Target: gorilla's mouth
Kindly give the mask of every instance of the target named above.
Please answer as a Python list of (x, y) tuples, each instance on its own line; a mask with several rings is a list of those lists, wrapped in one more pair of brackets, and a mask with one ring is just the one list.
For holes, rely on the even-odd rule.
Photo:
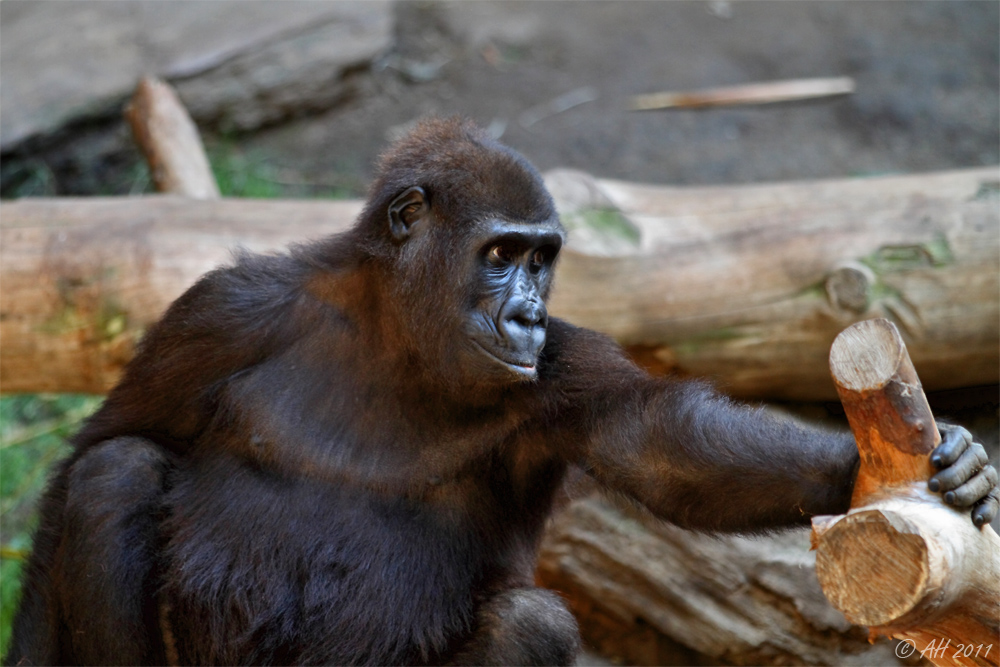
[(497, 362), (523, 379), (534, 379), (537, 375), (536, 359), (532, 357), (529, 359), (515, 359), (504, 354), (503, 356), (489, 349), (477, 341), (473, 339), (473, 343), (488, 357)]

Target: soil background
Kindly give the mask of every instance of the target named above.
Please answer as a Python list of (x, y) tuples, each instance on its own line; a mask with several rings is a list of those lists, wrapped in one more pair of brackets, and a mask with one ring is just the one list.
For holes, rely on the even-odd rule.
[[(402, 4), (396, 11), (397, 54), (407, 63), (442, 63), (437, 80), (412, 84), (391, 69), (376, 76), (377, 92), (320, 119), (261, 134), (253, 144), (272, 151), (284, 144), (302, 154), (292, 162), (318, 169), (340, 159), (353, 161), (363, 175), (392, 129), (420, 115), (462, 113), (504, 132), (501, 139), (524, 153), (542, 169), (572, 166), (605, 177), (673, 184), (767, 181), (919, 171), (998, 163), (998, 151), (998, 51), (999, 3), (871, 2), (821, 2), (645, 2)], [(627, 111), (629, 95), (791, 78), (852, 75), (858, 84), (855, 95), (811, 102), (700, 111)], [(545, 105), (574, 94), (597, 99), (554, 114)], [(529, 126), (532, 115), (548, 114)]]
[[(224, 114), (195, 114), (212, 151), (235, 149), (262, 165), (280, 195), (364, 194), (377, 152), (421, 116), (461, 114), (474, 118), (542, 168), (575, 167), (603, 177), (671, 184), (736, 183), (926, 171), (1000, 163), (1000, 3), (994, 0), (904, 2), (758, 1), (618, 2), (369, 2), (359, 11), (384, 14), (387, 36), (377, 35), (372, 55), (332, 74), (329, 86), (310, 81), (314, 89), (255, 123), (234, 123)], [(101, 79), (127, 76), (128, 60), (118, 53), (139, 51), (145, 59), (139, 70), (183, 81), (191, 75), (157, 61), (155, 49), (183, 51), (186, 42), (163, 27), (195, 8), (185, 2), (147, 22), (126, 20), (125, 2), (81, 3), (107, 15), (99, 31), (73, 22), (65, 9), (51, 14), (37, 38), (22, 30), (25, 0), (6, 0), (0, 7), (0, 30), (12, 46), (0, 63), (0, 94), (5, 114), (33, 114), (33, 108), (19, 109), (11, 81), (56, 72), (48, 88), (107, 90)], [(29, 194), (120, 194), (147, 189), (139, 158), (119, 117), (121, 100), (113, 98), (21, 140), (3, 144), (2, 193), (7, 197)], [(629, 95), (794, 78), (851, 75), (858, 85), (855, 94), (815, 101), (707, 110), (627, 111)], [(244, 40), (241, 49), (253, 50), (253, 12), (265, 23), (276, 19), (257, 2), (239, 3), (239, 21), (216, 9), (197, 23), (204, 40)], [(286, 2), (285, 21), (317, 12), (315, 3)], [(244, 106), (277, 104), (259, 91), (241, 102)], [(18, 60), (18, 53), (43, 53), (38, 40), (52, 41), (49, 56)], [(198, 92), (181, 91), (191, 109), (201, 108)], [(245, 68), (282, 70), (260, 59), (240, 65)], [(18, 33), (32, 40), (11, 55)], [(104, 60), (76, 44), (85, 39)], [(263, 35), (258, 50), (275, 38)]]

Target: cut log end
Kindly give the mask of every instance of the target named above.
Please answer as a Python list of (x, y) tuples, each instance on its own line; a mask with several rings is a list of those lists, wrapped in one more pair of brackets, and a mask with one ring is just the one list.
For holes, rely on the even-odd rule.
[(830, 368), (836, 383), (842, 388), (857, 392), (878, 390), (888, 384), (897, 373), (905, 353), (905, 346), (897, 329), (885, 319), (873, 319), (860, 322), (845, 330), (838, 335), (833, 344), (830, 355)]
[(816, 565), (818, 578), (828, 599), (854, 623), (870, 626), (884, 625), (896, 620), (917, 606), (926, 594), (929, 576), (928, 547), (921, 535), (901, 517), (888, 517), (877, 509), (851, 515), (833, 525), (822, 537), (818, 544)]

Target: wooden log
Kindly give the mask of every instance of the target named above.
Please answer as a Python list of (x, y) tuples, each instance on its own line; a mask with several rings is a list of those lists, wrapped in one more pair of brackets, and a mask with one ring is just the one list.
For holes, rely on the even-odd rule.
[[(824, 359), (835, 334), (854, 321), (887, 314), (901, 324), (916, 365), (927, 387), (938, 390), (1000, 381), (1000, 261), (995, 250), (1000, 240), (1000, 172), (990, 168), (925, 175), (751, 186), (675, 188), (596, 180), (578, 172), (553, 172), (545, 176), (571, 234), (559, 266), (550, 311), (577, 324), (611, 334), (652, 369), (711, 378), (730, 395), (808, 400), (836, 396)], [(0, 203), (0, 391), (104, 391), (112, 384), (142, 330), (201, 273), (222, 262), (237, 243), (262, 251), (347, 228), (360, 209), (361, 202), (193, 201), (155, 195), (147, 198), (30, 200)]]
[(577, 324), (610, 334), (653, 369), (710, 378), (732, 396), (828, 401), (836, 397), (826, 361), (830, 345), (838, 333), (855, 321), (884, 316), (899, 325), (925, 386), (934, 390), (996, 383), (1000, 378), (1000, 173), (993, 167), (933, 174), (729, 187), (664, 187), (593, 179), (577, 172), (552, 172), (545, 178), (571, 231), (569, 250), (562, 259), (550, 310)]
[(1000, 657), (1000, 539), (989, 525), (976, 530), (967, 512), (955, 511), (925, 489), (932, 470), (928, 456), (940, 438), (922, 389), (898, 330), (887, 320), (869, 320), (850, 327), (835, 340), (830, 356), (830, 367), (860, 452), (860, 465), (850, 513), (841, 517), (816, 517), (813, 521), (813, 543), (817, 551), (816, 572), (827, 598), (853, 622), (869, 626), (872, 633), (910, 641), (910, 647), (937, 665), (999, 665)]
[(361, 201), (312, 201), (232, 200), (196, 201), (170, 194), (150, 197), (23, 200), (0, 204), (0, 352), (0, 391), (104, 393), (116, 383), (145, 328), (155, 321), (169, 304), (204, 273), (230, 260), (232, 250), (239, 246), (263, 253), (346, 229), (360, 212)]
[(157, 192), (176, 194), (197, 199), (218, 199), (220, 194), (196, 127), (173, 89), (167, 84), (153, 77), (142, 77), (124, 115), (132, 130), (134, 139), (145, 156)]
[(850, 623), (824, 599), (814, 573), (815, 553), (808, 550), (808, 530), (797, 530), (767, 537), (711, 536), (682, 530), (635, 509), (617, 506), (600, 497), (589, 495), (576, 499), (553, 520), (543, 540), (536, 577), (540, 584), (560, 592), (568, 601), (580, 625), (585, 643), (619, 663), (645, 665), (661, 664), (808, 665), (895, 665), (892, 643), (884, 637), (872, 644), (865, 629)]
[(835, 340), (830, 352), (830, 368), (859, 450), (860, 464), (852, 499), (852, 506), (861, 506), (901, 485), (924, 482), (934, 473), (928, 455), (940, 442), (940, 435), (916, 372), (897, 328), (886, 319), (874, 319), (858, 323), (844, 330)]

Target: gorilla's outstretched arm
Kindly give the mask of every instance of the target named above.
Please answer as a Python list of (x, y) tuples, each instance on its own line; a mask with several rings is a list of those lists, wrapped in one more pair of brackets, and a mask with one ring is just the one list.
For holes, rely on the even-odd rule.
[[(703, 383), (650, 377), (627, 360), (614, 342), (601, 335), (554, 320), (549, 324), (550, 352), (554, 363), (552, 400), (562, 403), (560, 412), (574, 412), (576, 418), (559, 420), (564, 432), (561, 441), (574, 460), (605, 486), (633, 497), (662, 518), (685, 527), (703, 530), (758, 532), (806, 522), (816, 514), (840, 514), (848, 510), (859, 458), (852, 434), (813, 427), (729, 400)], [(980, 526), (996, 513), (995, 500), (986, 493), (996, 485), (996, 471), (987, 463), (982, 446), (973, 442), (967, 431), (942, 426), (943, 441), (934, 454), (945, 469), (930, 480), (930, 489), (945, 493), (946, 503), (973, 509), (973, 520)]]

